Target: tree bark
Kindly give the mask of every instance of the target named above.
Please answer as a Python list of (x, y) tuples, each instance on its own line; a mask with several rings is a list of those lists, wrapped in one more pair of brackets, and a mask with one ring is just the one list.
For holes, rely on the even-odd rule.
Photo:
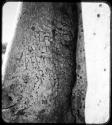
[[(78, 6), (76, 3), (56, 3), (34, 2), (23, 2), (20, 17), (19, 17), (15, 36), (12, 44), (11, 49), (6, 67), (6, 71), (3, 83), (2, 96), (2, 107), (3, 111), (2, 115), (3, 119), (7, 122), (24, 123), (61, 123), (74, 123), (79, 121), (84, 122), (84, 106), (80, 110), (79, 103), (84, 104), (82, 101), (82, 97), (85, 97), (84, 91), (85, 93), (86, 88), (82, 89), (78, 82), (77, 72), (81, 73), (76, 69), (79, 62), (80, 67), (81, 67), (80, 59), (75, 56), (79, 56), (78, 50), (79, 44), (77, 44), (78, 36), (79, 15)], [(79, 45), (84, 47), (82, 43)], [(83, 61), (85, 65), (85, 60), (83, 60)], [(77, 90), (81, 90), (78, 93)], [(78, 98), (77, 95), (81, 95)]]

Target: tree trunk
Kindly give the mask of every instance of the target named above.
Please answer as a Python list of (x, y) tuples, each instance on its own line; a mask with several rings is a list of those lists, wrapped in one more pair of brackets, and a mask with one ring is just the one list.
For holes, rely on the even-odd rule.
[[(81, 100), (85, 98), (85, 93), (86, 88), (82, 89), (81, 90), (81, 82), (86, 86), (86, 84), (78, 79), (77, 75), (81, 72), (78, 70), (82, 63), (85, 65), (85, 60), (81, 59), (84, 62), (80, 63), (80, 58), (79, 51), (80, 46), (84, 47), (81, 42), (77, 43), (78, 37), (78, 33), (79, 17), (78, 5), (73, 3), (56, 3), (34, 2), (23, 2), (20, 16), (19, 17), (15, 36), (13, 40), (9, 54), (5, 75), (3, 83), (2, 96), (2, 107), (3, 111), (2, 116), (4, 120), (8, 122), (23, 123), (66, 123), (84, 122), (84, 104), (82, 108), (80, 106), (85, 103)], [(85, 81), (85, 75), (85, 71), (81, 74)]]

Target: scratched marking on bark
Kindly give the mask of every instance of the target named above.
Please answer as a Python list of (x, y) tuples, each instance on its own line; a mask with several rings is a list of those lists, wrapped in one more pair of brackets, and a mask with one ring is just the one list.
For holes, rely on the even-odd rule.
[[(72, 71), (75, 70), (75, 61), (74, 57), (75, 53), (75, 45), (74, 41), (77, 41), (75, 33), (77, 28), (77, 22), (75, 25), (74, 22), (78, 19), (77, 14), (73, 16), (71, 8), (73, 7), (70, 3), (68, 7), (66, 4), (60, 4), (41, 3), (37, 3), (35, 6), (35, 3), (23, 3), (22, 13), (19, 20), (14, 41), (12, 47), (11, 53), (8, 62), (4, 84), (4, 90), (8, 91), (13, 103), (16, 105), (8, 109), (10, 113), (3, 117), (10, 122), (53, 122), (73, 122), (74, 120), (73, 116), (71, 115), (71, 90), (73, 86), (74, 82), (75, 73)], [(8, 106), (5, 105), (5, 101), (3, 101), (4, 108)], [(68, 119), (68, 113), (70, 114)], [(72, 18), (76, 16), (77, 18)]]

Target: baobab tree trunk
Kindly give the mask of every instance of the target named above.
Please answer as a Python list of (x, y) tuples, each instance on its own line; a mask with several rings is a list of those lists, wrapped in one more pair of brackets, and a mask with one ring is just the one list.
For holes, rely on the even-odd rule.
[[(84, 108), (78, 107), (79, 103), (84, 104), (81, 100), (84, 99), (85, 95), (81, 95), (82, 93), (76, 91), (79, 86), (81, 92), (81, 86), (77, 84), (76, 76), (79, 71), (75, 69), (77, 68), (77, 63), (82, 64), (76, 60), (76, 53), (79, 54), (77, 50), (78, 44), (77, 45), (78, 33), (78, 18), (79, 20), (78, 11), (78, 5), (73, 3), (61, 3), (29, 2), (23, 2), (21, 12), (19, 18), (15, 35), (10, 51), (7, 62), (5, 74), (3, 82), (2, 93), (2, 107), (3, 111), (2, 116), (4, 120), (8, 122), (35, 123), (65, 123), (67, 122), (72, 123), (80, 121), (80, 122), (84, 122)], [(81, 109), (82, 113), (77, 111)], [(80, 95), (78, 98), (77, 95)], [(85, 87), (83, 90), (85, 91)]]

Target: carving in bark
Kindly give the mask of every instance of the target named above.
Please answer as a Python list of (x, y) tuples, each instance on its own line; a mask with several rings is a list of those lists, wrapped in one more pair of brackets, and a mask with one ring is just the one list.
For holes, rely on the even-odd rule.
[[(77, 4), (71, 3), (56, 3), (34, 2), (23, 2), (20, 16), (18, 22), (15, 36), (12, 44), (11, 49), (6, 67), (6, 71), (3, 83), (2, 94), (2, 117), (6, 122), (23, 123), (74, 123), (80, 121), (84, 122), (84, 116), (83, 112), (84, 110), (82, 106), (84, 101), (81, 100), (86, 97), (83, 93), (82, 88), (85, 81), (85, 75), (83, 78), (83, 74), (77, 67), (83, 68), (83, 65), (85, 69), (85, 61), (82, 56), (84, 55), (79, 54), (79, 46), (83, 47), (83, 41), (77, 41), (78, 33), (78, 17), (78, 8)], [(81, 74), (83, 81), (79, 80), (78, 74)], [(85, 93), (85, 87), (84, 90)]]

